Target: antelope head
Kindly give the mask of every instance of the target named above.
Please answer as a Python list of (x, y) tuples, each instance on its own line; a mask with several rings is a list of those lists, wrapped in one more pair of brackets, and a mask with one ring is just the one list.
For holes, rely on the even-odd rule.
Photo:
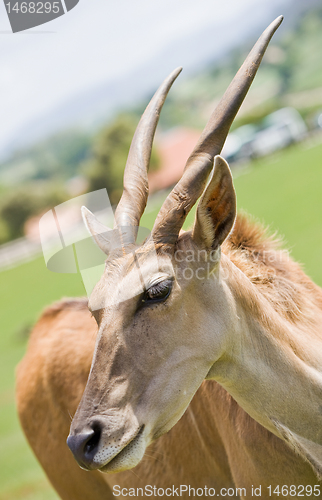
[[(228, 349), (229, 335), (237, 321), (230, 296), (221, 275), (221, 246), (233, 227), (236, 213), (236, 199), (229, 167), (219, 155), (235, 116), (254, 78), (270, 39), (282, 21), (280, 16), (264, 31), (233, 80), (211, 117), (186, 165), (181, 179), (166, 199), (157, 217), (150, 237), (140, 246), (136, 244), (136, 233), (147, 201), (148, 191), (147, 173), (153, 138), (162, 105), (171, 86), (182, 69), (177, 69), (167, 78), (155, 94), (140, 120), (131, 145), (124, 175), (124, 192), (115, 213), (115, 229), (110, 232), (84, 207), (83, 212), (86, 225), (98, 245), (108, 255), (104, 273), (93, 291), (88, 305), (98, 324), (98, 336), (90, 373), (84, 394), (72, 422), (68, 444), (80, 466), (86, 469), (99, 469), (105, 472), (115, 472), (134, 467), (142, 458), (148, 445), (154, 440), (171, 429), (184, 413), (199, 386)], [(193, 230), (185, 233), (180, 232), (186, 216), (201, 195)], [(206, 184), (214, 166), (213, 175)]]

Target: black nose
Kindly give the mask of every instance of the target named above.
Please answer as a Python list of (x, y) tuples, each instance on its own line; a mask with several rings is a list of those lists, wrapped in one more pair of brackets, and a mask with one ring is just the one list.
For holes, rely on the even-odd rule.
[(67, 439), (67, 444), (70, 449), (79, 465), (83, 468), (89, 470), (96, 467), (92, 467), (93, 459), (98, 450), (98, 447), (101, 435), (101, 430), (99, 426), (94, 427), (82, 432), (69, 435)]

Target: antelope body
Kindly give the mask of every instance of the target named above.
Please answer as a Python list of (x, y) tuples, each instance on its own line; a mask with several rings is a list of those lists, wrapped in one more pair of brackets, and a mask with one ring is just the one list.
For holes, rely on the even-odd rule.
[[(260, 487), (262, 498), (269, 498), (268, 486), (287, 485), (287, 498), (294, 497), (294, 488), (312, 487), (312, 496), (320, 496), (319, 481), (322, 471), (322, 292), (264, 232), (242, 217), (236, 217), (236, 199), (229, 167), (219, 155), (231, 124), (250, 86), (270, 39), (283, 18), (278, 18), (261, 36), (217, 107), (187, 163), (183, 176), (161, 208), (150, 237), (140, 246), (135, 244), (137, 229), (147, 200), (147, 173), (153, 137), (160, 110), (170, 87), (180, 70), (173, 72), (153, 97), (139, 124), (131, 146), (124, 176), (124, 192), (115, 214), (115, 230), (108, 230), (84, 207), (83, 212), (86, 225), (98, 245), (108, 256), (104, 273), (89, 299), (60, 302), (47, 310), (34, 329), (27, 353), (18, 370), (17, 395), (20, 418), (29, 442), (61, 498), (99, 500), (128, 495), (130, 488), (143, 488), (148, 485), (166, 489), (175, 497), (174, 487), (213, 488), (216, 495), (244, 498), (252, 496), (252, 488)], [(180, 233), (185, 217), (201, 195), (192, 232)], [(215, 158), (215, 167), (210, 181), (206, 186)], [(190, 492), (183, 490), (182, 497), (188, 497)]]

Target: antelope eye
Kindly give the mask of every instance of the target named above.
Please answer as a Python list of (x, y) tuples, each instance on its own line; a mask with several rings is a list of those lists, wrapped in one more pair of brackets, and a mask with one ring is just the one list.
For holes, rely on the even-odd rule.
[(171, 292), (172, 286), (172, 280), (165, 280), (163, 281), (158, 283), (150, 287), (145, 293), (142, 302), (149, 303), (163, 301), (167, 299)]

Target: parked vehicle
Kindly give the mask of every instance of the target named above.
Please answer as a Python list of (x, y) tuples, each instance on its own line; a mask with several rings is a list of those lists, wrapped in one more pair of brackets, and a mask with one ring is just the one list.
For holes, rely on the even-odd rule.
[(257, 133), (255, 138), (251, 144), (251, 156), (254, 157), (263, 156), (284, 148), (294, 142), (297, 142), (303, 139), (307, 132), (307, 128), (304, 121), (298, 111), (293, 108), (287, 107), (289, 108), (283, 108), (267, 116), (263, 122), (263, 128)]
[(223, 149), (223, 155), (230, 163), (241, 160), (245, 158), (249, 158), (250, 146), (255, 139), (258, 131), (258, 126), (251, 124), (247, 124), (237, 129), (228, 135), (225, 145)]
[(264, 156), (286, 147), (292, 143), (297, 142), (303, 139), (307, 132), (306, 124), (296, 109), (288, 107), (279, 110), (267, 116), (259, 126), (251, 124), (245, 125), (237, 129), (228, 136), (223, 152), (223, 156), (230, 162), (257, 157)]

